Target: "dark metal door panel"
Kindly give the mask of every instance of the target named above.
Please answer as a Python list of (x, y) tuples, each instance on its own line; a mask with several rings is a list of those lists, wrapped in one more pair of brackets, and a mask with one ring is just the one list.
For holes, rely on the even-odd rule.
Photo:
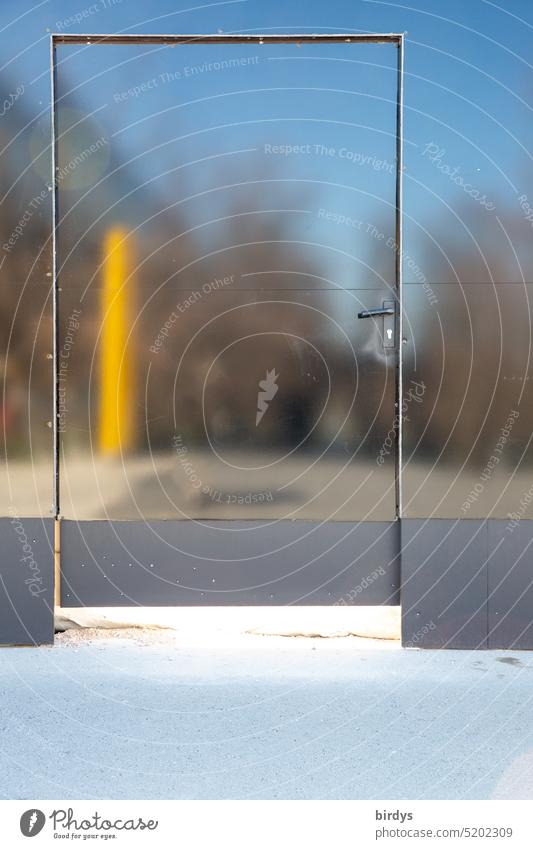
[(61, 604), (67, 607), (83, 606), (176, 605), (395, 605), (399, 603), (399, 523), (373, 522), (352, 523), (270, 522), (215, 522), (208, 525), (190, 522), (75, 522), (62, 520), (62, 565)]

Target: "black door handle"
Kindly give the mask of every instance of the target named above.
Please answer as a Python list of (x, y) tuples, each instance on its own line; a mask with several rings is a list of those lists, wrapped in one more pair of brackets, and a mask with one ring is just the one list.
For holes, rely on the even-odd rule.
[(358, 313), (358, 317), (359, 319), (376, 316), (391, 315), (395, 315), (395, 309), (392, 307), (378, 307), (364, 310)]
[(396, 330), (395, 326), (396, 318), (396, 303), (392, 300), (383, 300), (382, 306), (363, 310), (358, 313), (358, 319), (373, 317), (383, 317), (382, 338), (382, 344), (384, 349), (391, 349), (395, 348), (396, 340), (395, 342)]

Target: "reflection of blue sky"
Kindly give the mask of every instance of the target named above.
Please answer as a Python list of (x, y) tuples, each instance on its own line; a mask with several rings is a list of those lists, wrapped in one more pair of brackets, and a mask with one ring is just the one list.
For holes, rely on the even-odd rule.
[[(97, 119), (134, 170), (139, 183), (150, 181), (167, 203), (198, 196), (178, 207), (181, 217), (189, 217), (191, 226), (228, 214), (255, 209), (303, 209), (306, 215), (286, 217), (286, 237), (319, 241), (324, 238), (323, 208), (361, 222), (363, 227), (331, 227), (327, 236), (341, 249), (361, 252), (368, 223), (377, 223), (388, 238), (394, 234), (396, 50), (391, 47), (337, 45), (303, 46), (228, 46), (180, 45), (175, 48), (73, 47), (60, 51), (63, 59), (60, 96), (74, 88), (74, 95), (67, 94), (61, 101), (72, 106), (81, 102), (89, 113), (97, 112)], [(243, 187), (219, 190), (234, 183), (245, 183)], [(381, 61), (375, 65), (376, 50)], [(248, 64), (235, 67), (243, 59)]]
[[(513, 2), (506, 13), (491, 2), (450, 0), (444, 8), (427, 0), (411, 0), (408, 9), (397, 3), (336, 0), (332, 2), (243, 2), (214, 5), (184, 13), (170, 0), (154, 4), (124, 0), (88, 16), (80, 25), (61, 24), (62, 31), (198, 32), (235, 31), (408, 31), (406, 61), (406, 211), (415, 221), (407, 220), (407, 238), (413, 255), (428, 248), (430, 241), (421, 230), (426, 227), (433, 238), (441, 239), (443, 220), (450, 240), (471, 249), (474, 238), (489, 251), (498, 239), (510, 265), (516, 262), (495, 220), (422, 154), (426, 144), (433, 141), (444, 150), (443, 161), (495, 202), (500, 218), (508, 211), (519, 218), (516, 198), (524, 192), (532, 197), (530, 144), (531, 120), (531, 68), (527, 63), (527, 46), (532, 27), (517, 18), (532, 19), (529, 0)], [(176, 71), (191, 63), (178, 48), (161, 51), (150, 47), (151, 54), (103, 76), (93, 89), (81, 88), (78, 104), (88, 109), (106, 99), (110, 106), (102, 114), (102, 122), (115, 129), (182, 100), (241, 86), (252, 87), (266, 77), (270, 86), (310, 86), (353, 89), (393, 97), (393, 73), (361, 64), (361, 59), (391, 66), (391, 48), (320, 47), (315, 51), (325, 58), (328, 51), (342, 59), (359, 51), (355, 63), (291, 59), (187, 79), (161, 84), (141, 97), (114, 104), (111, 96), (166, 70)], [(346, 146), (383, 159), (391, 159), (392, 142), (375, 131), (391, 127), (392, 109), (367, 97), (316, 93), (280, 94), (245, 95), (209, 101), (209, 115), (202, 106), (173, 110), (171, 122), (161, 117), (140, 124), (135, 132), (125, 131), (115, 138), (123, 153), (136, 154), (158, 140), (208, 124), (228, 123), (245, 113), (248, 121), (276, 116), (292, 117), (296, 95), (299, 117), (309, 111), (329, 121), (321, 127), (286, 121), (275, 126), (279, 143), (295, 143), (326, 139), (333, 147)], [(35, 39), (35, 44), (6, 68), (13, 81), (37, 79), (27, 95), (46, 105), (48, 52), (45, 32), (91, 3), (80, 2), (46, 2), (4, 31), (5, 55), (16, 55)], [(392, 180), (370, 168), (350, 168), (336, 156), (317, 164), (315, 156), (313, 168), (323, 180), (339, 181), (346, 173), (364, 193), (370, 189), (382, 199), (390, 199)], [(69, 85), (110, 65), (116, 50), (135, 52), (129, 48), (107, 48), (106, 60), (78, 59), (67, 69)], [(225, 130), (223, 144), (254, 147), (265, 141), (265, 129), (253, 123), (234, 134)], [(178, 148), (175, 143), (159, 156), (140, 159), (138, 176), (152, 176), (175, 160)], [(216, 142), (211, 134), (196, 135), (187, 148), (199, 157), (211, 154), (222, 138), (219, 132)], [(310, 157), (300, 156), (278, 164), (295, 178), (310, 178)], [(188, 179), (195, 185), (212, 183), (214, 166), (204, 165), (182, 174), (184, 188)], [(330, 121), (349, 112), (374, 130), (341, 128)], [(386, 218), (383, 203), (367, 203), (364, 215)], [(5, 16), (22, 14), (18, 3), (5, 3)], [(214, 61), (213, 48), (187, 47)], [(256, 48), (225, 48), (225, 54), (235, 56)], [(269, 55), (287, 56), (287, 48), (268, 47)], [(338, 207), (339, 195), (323, 200)], [(529, 234), (519, 231), (519, 248)], [(303, 56), (310, 48), (291, 49)], [(172, 182), (163, 189), (172, 195)], [(233, 173), (229, 163), (223, 173)]]

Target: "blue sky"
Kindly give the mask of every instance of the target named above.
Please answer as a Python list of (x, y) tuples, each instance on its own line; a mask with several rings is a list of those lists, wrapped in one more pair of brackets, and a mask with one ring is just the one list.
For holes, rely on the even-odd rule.
[[(445, 227), (451, 240), (468, 246), (473, 238), (490, 242), (500, 237), (493, 217), (448, 176), (451, 168), (468, 184), (495, 204), (497, 215), (508, 215), (520, 222), (519, 196), (526, 194), (533, 203), (533, 167), (529, 151), (532, 126), (533, 75), (527, 48), (533, 34), (533, 9), (528, 0), (512, 0), (502, 5), (484, 0), (450, 0), (443, 6), (427, 0), (412, 0), (407, 4), (367, 0), (346, 0), (291, 2), (251, 0), (207, 4), (161, 0), (155, 4), (140, 0), (110, 0), (63, 2), (52, 0), (34, 6), (11, 2), (4, 3), (3, 56), (7, 57), (4, 71), (13, 86), (22, 81), (26, 88), (26, 106), (33, 104), (44, 110), (42, 121), (45, 125), (48, 93), (48, 29), (75, 32), (263, 32), (407, 31), (405, 84), (406, 192), (407, 232), (414, 254), (425, 249), (420, 238), (420, 224), (428, 222), (435, 232)], [(126, 87), (129, 77), (120, 73), (104, 82), (101, 92), (87, 91), (80, 93), (80, 105), (86, 109), (94, 98)], [(529, 232), (518, 225), (518, 250), (527, 250)], [(150, 100), (150, 108), (157, 109), (158, 96), (163, 104), (170, 91), (161, 87)], [(430, 143), (444, 153), (433, 162), (424, 152)], [(347, 88), (352, 88), (362, 74), (343, 74)], [(149, 109), (147, 98), (141, 103), (128, 102), (132, 111)], [(81, 61), (66, 82), (87, 73)], [(211, 87), (212, 81), (192, 82), (192, 88)], [(380, 122), (383, 118), (369, 110), (370, 121)], [(508, 250), (503, 238), (502, 251)]]

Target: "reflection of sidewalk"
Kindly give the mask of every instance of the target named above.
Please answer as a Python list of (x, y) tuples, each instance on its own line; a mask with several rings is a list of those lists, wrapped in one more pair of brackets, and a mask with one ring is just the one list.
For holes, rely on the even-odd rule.
[(104, 518), (107, 512), (112, 519), (154, 518), (267, 519), (283, 517), (320, 521), (331, 515), (337, 520), (348, 521), (356, 516), (378, 519), (392, 518), (394, 514), (394, 497), (393, 478), (371, 461), (362, 461), (342, 469), (347, 459), (327, 458), (319, 460), (312, 454), (291, 457), (280, 462), (264, 453), (256, 456), (238, 453), (219, 462), (212, 454), (198, 452), (192, 455), (186, 469), (173, 453), (126, 458), (124, 463), (119, 459), (96, 458), (92, 460), (70, 459), (62, 474), (62, 513), (69, 518)]
[[(193, 471), (201, 485), (191, 480), (173, 452), (148, 456), (130, 456), (123, 458), (71, 456), (62, 468), (62, 514), (68, 518), (91, 519), (177, 519), (189, 517), (219, 519), (269, 519), (283, 517), (320, 521), (333, 514), (335, 520), (350, 521), (354, 518), (385, 519), (394, 514), (393, 475), (368, 459), (359, 461), (339, 474), (340, 458), (323, 458), (313, 466), (313, 455), (294, 456), (271, 466), (267, 452), (257, 457), (257, 464), (250, 454), (227, 456), (228, 463), (217, 462), (207, 453), (191, 453)], [(411, 516), (427, 516), (428, 506), (440, 502), (439, 516), (457, 517), (467, 494), (476, 484), (480, 474), (465, 471), (451, 484), (450, 469), (411, 464), (404, 474), (404, 502)], [(33, 465), (19, 462), (8, 463), (9, 485), (5, 467), (0, 488), (0, 515), (8, 515), (11, 504), (20, 516), (50, 516), (52, 501), (52, 462), (38, 458)], [(466, 518), (476, 518), (483, 513), (485, 503), (496, 504), (496, 515), (502, 517), (516, 509), (516, 492), (526, 491), (530, 485), (525, 472), (515, 475), (513, 484), (499, 497), (508, 479), (503, 466), (500, 478), (495, 474), (485, 486), (484, 499), (472, 506)], [(231, 463), (264, 466), (256, 470), (232, 468)], [(307, 504), (305, 510), (297, 511), (302, 504)]]
[(77, 458), (70, 458), (63, 471), (61, 494), (62, 514), (68, 518), (91, 519), (103, 519), (107, 517), (114, 519), (140, 519), (152, 515), (150, 505), (161, 510), (161, 518), (168, 518), (169, 503), (165, 496), (158, 478), (165, 480), (171, 472), (173, 465), (173, 456), (166, 455), (156, 459), (141, 456), (120, 458), (95, 457), (91, 459)]
[[(230, 647), (216, 643), (192, 645), (166, 632), (132, 631), (112, 634), (61, 635), (55, 648), (0, 649), (0, 712), (2, 716), (0, 794), (3, 798), (80, 799), (86, 798), (135, 799), (167, 798), (338, 799), (483, 799), (502, 794), (502, 778), (509, 794), (530, 799), (533, 791), (529, 761), (533, 728), (532, 693), (533, 658), (528, 653), (512, 653), (515, 663), (504, 662), (510, 653), (378, 651), (363, 647), (354, 639), (308, 639), (251, 636)], [(519, 781), (507, 782), (513, 771)]]
[(13, 507), (17, 514), (22, 517), (39, 517), (50, 518), (53, 514), (52, 508), (53, 498), (53, 480), (52, 453), (48, 458), (38, 457), (33, 462), (9, 461), (7, 465), (3, 465), (0, 481), (0, 515), (9, 515), (9, 507)]

